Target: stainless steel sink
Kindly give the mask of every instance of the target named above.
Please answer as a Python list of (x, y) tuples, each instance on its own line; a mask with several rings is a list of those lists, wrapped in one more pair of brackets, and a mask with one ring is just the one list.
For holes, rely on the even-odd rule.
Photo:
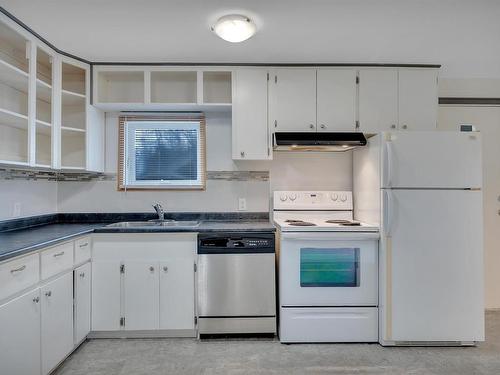
[(198, 221), (187, 221), (165, 220), (161, 221), (157, 220), (153, 220), (151, 221), (142, 221), (120, 222), (116, 223), (107, 225), (106, 227), (115, 228), (139, 228), (150, 227), (148, 228), (155, 227), (195, 227), (199, 226), (200, 222)]

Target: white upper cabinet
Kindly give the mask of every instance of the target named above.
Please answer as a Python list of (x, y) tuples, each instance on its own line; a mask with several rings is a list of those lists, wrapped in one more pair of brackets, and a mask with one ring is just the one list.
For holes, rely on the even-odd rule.
[(404, 130), (435, 130), (437, 125), (438, 93), (437, 69), (399, 69), (399, 129)]
[(350, 131), (355, 131), (356, 127), (356, 82), (357, 74), (356, 70), (332, 69), (317, 69), (317, 130), (327, 132)]
[(361, 132), (368, 133), (377, 133), (383, 131), (397, 129), (398, 123), (398, 71), (395, 69), (365, 69), (359, 71), (359, 127)]
[(233, 91), (233, 103), (232, 136), (233, 143), (232, 150), (234, 160), (266, 160), (272, 157), (268, 124), (268, 74), (266, 69), (239, 69), (234, 72)]
[(297, 69), (276, 69), (271, 73), (269, 89), (270, 95), (270, 120), (272, 131), (289, 132), (299, 132), (316, 131), (316, 69), (299, 68)]

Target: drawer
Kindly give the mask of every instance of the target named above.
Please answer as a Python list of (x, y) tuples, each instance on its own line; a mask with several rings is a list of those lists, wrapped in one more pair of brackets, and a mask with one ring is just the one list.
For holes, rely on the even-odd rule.
[(0, 265), (0, 300), (8, 297), (13, 294), (23, 290), (39, 282), (40, 277), (39, 260), (39, 255), (38, 253), (15, 259), (1, 264)]
[(325, 342), (378, 342), (378, 307), (345, 307), (341, 307), (313, 308), (305, 307), (303, 308), (280, 308), (280, 341), (287, 343), (295, 343), (304, 342), (308, 343)]
[(73, 268), (73, 257), (74, 245), (73, 241), (71, 241), (48, 249), (41, 252), (41, 278), (46, 279), (63, 271), (69, 269)]
[(90, 235), (79, 239), (75, 240), (75, 264), (78, 264), (86, 261), (90, 259), (91, 257), (91, 246), (92, 244)]

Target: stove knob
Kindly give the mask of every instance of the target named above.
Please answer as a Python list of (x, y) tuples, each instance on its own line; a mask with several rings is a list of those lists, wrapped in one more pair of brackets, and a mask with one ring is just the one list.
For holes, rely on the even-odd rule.
[(342, 202), (346, 202), (347, 200), (347, 196), (348, 195), (342, 194), (340, 199), (341, 199)]
[(334, 193), (330, 195), (331, 199), (331, 200), (336, 201), (338, 200), (338, 194), (336, 193)]
[(288, 196), (288, 197), (291, 201), (295, 201), (297, 197), (297, 195), (293, 193)]
[(283, 203), (284, 202), (287, 200), (287, 196), (285, 194), (281, 194), (283, 195), (280, 195), (280, 199)]

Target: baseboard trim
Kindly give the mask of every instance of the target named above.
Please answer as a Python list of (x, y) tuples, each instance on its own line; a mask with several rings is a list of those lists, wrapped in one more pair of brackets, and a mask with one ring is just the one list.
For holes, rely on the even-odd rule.
[(88, 336), (89, 339), (109, 339), (118, 338), (122, 339), (129, 338), (196, 338), (197, 334), (196, 330), (192, 329), (187, 329), (185, 330), (148, 330), (126, 331), (123, 330), (119, 331), (95, 331), (91, 332)]

